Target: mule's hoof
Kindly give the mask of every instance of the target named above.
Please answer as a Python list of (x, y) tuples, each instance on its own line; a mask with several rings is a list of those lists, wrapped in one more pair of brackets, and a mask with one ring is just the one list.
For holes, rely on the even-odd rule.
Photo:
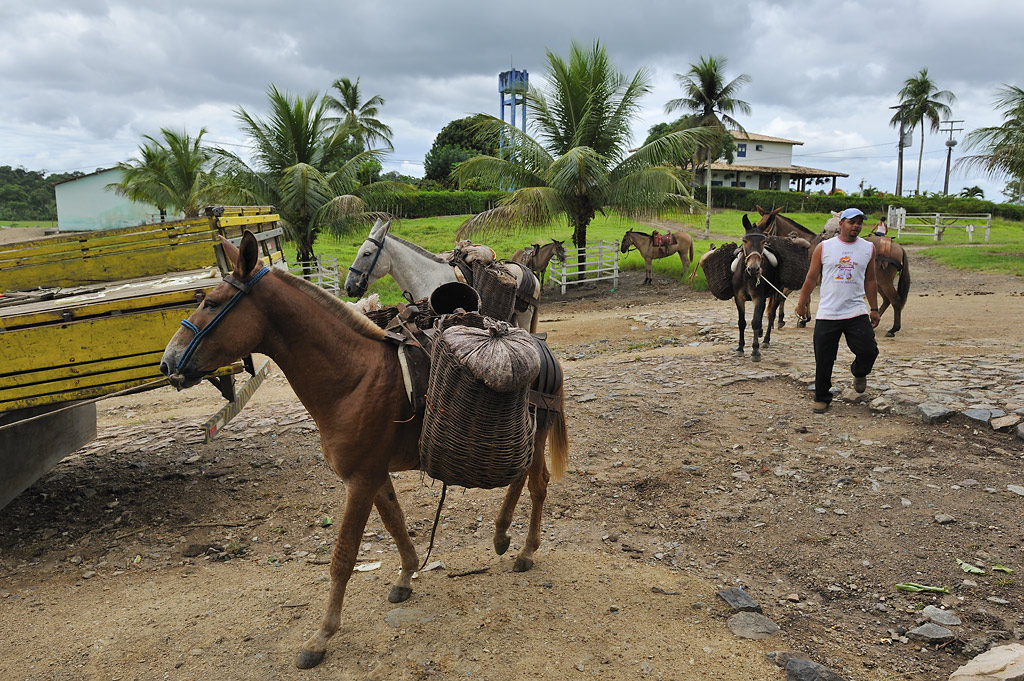
[(301, 648), (296, 659), (296, 666), (300, 669), (309, 669), (314, 667), (321, 663), (325, 654), (324, 652), (315, 653)]
[(411, 597), (412, 591), (412, 587), (392, 586), (388, 598), (389, 602), (394, 603), (398, 603), (406, 601)]
[(513, 572), (524, 572), (528, 571), (532, 568), (534, 564), (533, 560), (529, 558), (517, 557), (513, 567)]
[(738, 348), (734, 348), (734, 352), (741, 355), (744, 354), (744, 348), (742, 347), (736, 347)]
[(779, 321), (777, 324), (777, 328), (779, 329), (783, 328), (786, 324), (784, 321)]
[(895, 332), (889, 331), (884, 335), (887, 337), (893, 337), (895, 336)]
[(764, 340), (763, 342), (762, 340), (761, 346), (766, 348), (770, 346), (770, 340)]
[(752, 354), (751, 359), (754, 362), (760, 362), (761, 360), (761, 356), (758, 352), (758, 354)]
[(503, 555), (509, 549), (511, 537), (506, 535), (502, 537), (495, 537), (494, 542), (494, 548), (498, 556)]
[(805, 328), (807, 323), (808, 322), (802, 321), (798, 321), (798, 328)]

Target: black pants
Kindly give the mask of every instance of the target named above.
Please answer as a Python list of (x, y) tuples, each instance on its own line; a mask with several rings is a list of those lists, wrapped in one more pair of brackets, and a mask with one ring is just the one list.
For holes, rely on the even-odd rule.
[(827, 403), (831, 401), (832, 374), (841, 336), (845, 335), (847, 345), (856, 357), (850, 367), (854, 377), (863, 377), (869, 374), (878, 355), (878, 349), (873, 328), (867, 314), (851, 318), (839, 320), (815, 320), (813, 335), (813, 344), (816, 364), (815, 381), (815, 400)]

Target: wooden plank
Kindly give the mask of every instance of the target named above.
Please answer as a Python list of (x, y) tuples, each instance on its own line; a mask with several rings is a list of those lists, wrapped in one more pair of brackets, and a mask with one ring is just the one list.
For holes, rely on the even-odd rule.
[[(116, 392), (143, 385), (161, 377), (158, 373), (150, 377), (106, 384), (83, 387), (76, 390), (70, 390), (32, 397), (13, 399), (6, 399), (6, 392), (0, 392), (0, 413), (15, 410), (73, 401), (98, 398)], [(210, 375), (221, 376), (236, 374), (244, 370), (241, 364), (233, 364), (219, 369)], [(166, 380), (151, 387), (153, 389), (167, 385)]]
[(247, 215), (235, 217), (223, 217), (217, 218), (217, 223), (220, 227), (224, 228), (232, 226), (240, 226), (267, 223), (273, 223), (277, 221), (277, 215)]
[(4, 375), (64, 366), (162, 350), (177, 329), (183, 316), (181, 308), (162, 308), (143, 312), (91, 319), (54, 326), (33, 327), (0, 333), (0, 357), (4, 357), (3, 368)]
[(74, 244), (97, 242), (107, 239), (149, 232), (182, 229), (188, 229), (195, 226), (203, 226), (212, 230), (210, 219), (203, 217), (167, 222), (146, 224), (138, 226), (86, 232), (76, 232), (65, 235), (14, 243), (0, 247), (0, 258), (9, 252), (41, 248), (46, 249), (54, 247), (61, 248), (74, 248)]
[(175, 228), (159, 226), (140, 231), (136, 229), (128, 233), (117, 233), (100, 238), (84, 237), (71, 241), (42, 242), (41, 245), (29, 248), (25, 247), (0, 250), (0, 262), (14, 261), (20, 258), (38, 258), (62, 253), (81, 254), (97, 249), (101, 249), (124, 244), (140, 244), (144, 247), (160, 243), (172, 238), (181, 238), (188, 235), (201, 234), (213, 235), (215, 231), (206, 220), (192, 224), (185, 224)]
[(0, 389), (11, 389), (68, 380), (76, 378), (106, 374), (130, 368), (159, 366), (163, 352), (162, 350), (125, 357), (105, 359), (92, 362), (80, 362), (70, 366), (45, 368), (40, 370), (0, 376)]
[(0, 278), (0, 288), (11, 290), (26, 290), (39, 286), (72, 286), (90, 283), (100, 283), (179, 271), (196, 269), (214, 262), (211, 241), (183, 244), (173, 248), (155, 248), (135, 253), (131, 258), (118, 254), (106, 255), (80, 260), (80, 266), (72, 267), (61, 261), (25, 267), (6, 268)]
[(243, 388), (238, 393), (235, 399), (222, 407), (211, 419), (204, 423), (203, 428), (206, 442), (210, 442), (225, 425), (240, 412), (266, 377), (268, 373), (269, 361), (265, 361), (252, 377), (248, 380)]
[(135, 381), (139, 384), (162, 377), (158, 363), (131, 367), (117, 370), (81, 376), (68, 376), (47, 382), (11, 387), (3, 386), (2, 396), (5, 401), (27, 400), (54, 394), (63, 395), (97, 387), (115, 384), (129, 384)]
[[(100, 294), (87, 294), (88, 299), (84, 300), (77, 296), (11, 306), (0, 309), (0, 331), (51, 324), (62, 324), (74, 321), (115, 314), (124, 314), (162, 307), (174, 307), (182, 310), (183, 317), (191, 313), (203, 295), (221, 282), (219, 272), (216, 277), (200, 277), (201, 270), (190, 278), (183, 273), (179, 284), (167, 285), (167, 278), (157, 278), (142, 282), (134, 282), (122, 288), (116, 284), (103, 292), (103, 298), (92, 297)], [(215, 272), (215, 268), (209, 268), (206, 272)]]

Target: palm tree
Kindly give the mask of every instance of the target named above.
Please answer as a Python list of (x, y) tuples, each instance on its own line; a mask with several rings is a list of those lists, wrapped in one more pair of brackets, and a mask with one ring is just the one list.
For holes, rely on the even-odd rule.
[(382, 151), (365, 151), (343, 162), (339, 160), (344, 152), (348, 131), (329, 116), (329, 102), (315, 93), (302, 97), (293, 97), (271, 85), (268, 89), (270, 112), (267, 120), (253, 115), (242, 109), (237, 110), (236, 117), (251, 143), (254, 168), (234, 154), (219, 148), (215, 151), (226, 160), (231, 184), (240, 198), (248, 202), (276, 206), (287, 239), (296, 244), (298, 262), (314, 260), (313, 248), (317, 237), (324, 230), (341, 234), (387, 214), (372, 209), (409, 187), (391, 182), (378, 182), (360, 186), (357, 176), (362, 163), (380, 158)]
[(984, 199), (984, 192), (982, 188), (978, 186), (973, 186), (971, 187), (964, 187), (958, 195), (962, 198), (973, 198)]
[(207, 133), (204, 127), (194, 138), (184, 131), (180, 133), (163, 127), (160, 140), (145, 134), (146, 142), (139, 147), (139, 159), (117, 164), (123, 175), (121, 182), (109, 184), (106, 188), (133, 201), (148, 203), (164, 211), (181, 212), (187, 218), (197, 217), (204, 206), (219, 199), (220, 188), (215, 179), (218, 162), (210, 150), (202, 146), (201, 139)]
[(588, 226), (596, 213), (610, 207), (632, 217), (650, 217), (671, 206), (689, 207), (695, 204), (689, 193), (687, 179), (682, 170), (664, 162), (677, 156), (680, 149), (706, 142), (705, 130), (685, 130), (661, 137), (629, 153), (631, 124), (637, 113), (639, 98), (650, 90), (648, 75), (642, 68), (629, 80), (612, 66), (604, 48), (597, 41), (589, 50), (573, 41), (568, 62), (547, 50), (546, 85), (541, 89), (531, 87), (525, 96), (536, 138), (491, 116), (481, 116), (480, 129), (494, 139), (502, 133), (513, 151), (508, 160), (489, 155), (475, 156), (458, 165), (452, 175), (461, 185), (475, 176), (495, 185), (515, 187), (495, 208), (468, 219), (460, 228), (459, 237), (486, 230), (505, 231), (521, 227), (547, 225), (564, 216), (573, 232), (573, 243), (582, 249), (586, 244)]
[(1021, 87), (1004, 84), (996, 93), (994, 106), (1002, 111), (1004, 121), (1002, 125), (976, 129), (965, 137), (965, 149), (978, 149), (981, 153), (961, 158), (956, 164), (957, 168), (980, 168), (990, 177), (1005, 175), (1017, 180), (1024, 177), (1024, 91)]
[(362, 103), (358, 77), (354, 83), (347, 76), (335, 81), (332, 87), (340, 94), (340, 100), (328, 95), (324, 96), (331, 109), (339, 112), (343, 115), (342, 124), (354, 138), (361, 148), (369, 148), (379, 139), (389, 150), (394, 151), (390, 138), (394, 134), (389, 127), (377, 119), (379, 108), (385, 104), (385, 100), (376, 95)]
[[(750, 75), (741, 74), (726, 84), (724, 73), (727, 62), (726, 57), (702, 56), (697, 64), (692, 64), (687, 74), (674, 74), (684, 93), (683, 97), (671, 100), (665, 106), (666, 113), (682, 110), (693, 115), (697, 126), (716, 128), (719, 132), (718, 138), (720, 141), (730, 128), (745, 132), (744, 128), (732, 115), (737, 112), (747, 115), (751, 113), (751, 105), (735, 96), (740, 88), (751, 81)], [(710, 236), (711, 184), (711, 165), (721, 152), (721, 141), (718, 145), (710, 144), (701, 148), (700, 153), (706, 163), (706, 193), (707, 211), (705, 225), (705, 239)]]
[(920, 195), (920, 182), (924, 143), (925, 121), (929, 123), (932, 132), (938, 132), (941, 119), (951, 117), (951, 108), (947, 105), (957, 101), (953, 92), (938, 89), (929, 76), (926, 66), (916, 75), (907, 79), (899, 93), (900, 99), (900, 109), (896, 115), (903, 114), (903, 120), (911, 126), (911, 132), (916, 126), (921, 128), (921, 142), (915, 195)]

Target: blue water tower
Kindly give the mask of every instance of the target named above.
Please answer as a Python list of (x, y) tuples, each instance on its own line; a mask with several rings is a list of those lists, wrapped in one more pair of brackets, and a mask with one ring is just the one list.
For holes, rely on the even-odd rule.
[[(529, 87), (528, 74), (526, 70), (513, 69), (499, 73), (499, 90), (501, 106), (501, 112), (500, 117), (502, 122), (506, 122), (506, 108), (511, 113), (508, 121), (513, 127), (517, 127), (517, 109), (519, 109), (519, 128), (525, 132), (526, 128), (526, 104), (525, 95)], [(504, 133), (499, 139), (499, 155), (504, 158), (503, 150), (506, 142)]]

